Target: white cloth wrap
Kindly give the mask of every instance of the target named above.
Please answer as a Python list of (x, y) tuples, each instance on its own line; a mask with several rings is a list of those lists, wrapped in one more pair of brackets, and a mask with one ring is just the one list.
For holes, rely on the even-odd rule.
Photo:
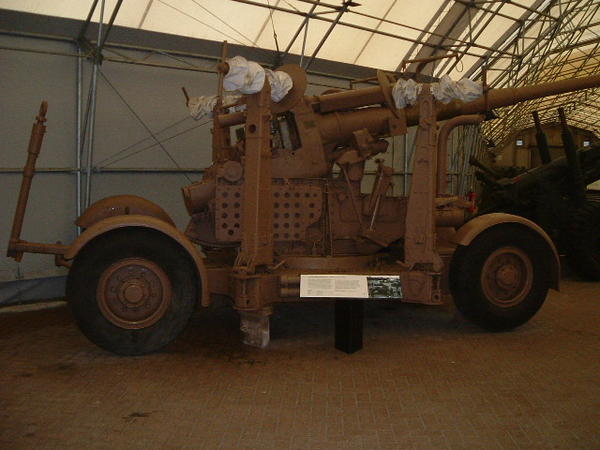
[[(212, 96), (202, 96), (189, 98), (188, 106), (190, 114), (195, 120), (199, 120), (205, 117), (212, 118), (213, 116), (213, 111), (218, 97), (214, 95)], [(235, 103), (240, 99), (240, 95), (225, 95), (223, 98), (223, 105), (226, 106)], [(241, 110), (240, 106), (229, 109), (236, 111)]]
[(264, 69), (258, 64), (252, 61), (248, 61), (244, 58), (240, 56), (236, 56), (227, 60), (229, 67), (229, 71), (224, 77), (223, 86), (225, 91), (237, 91), (243, 94), (253, 94), (260, 91), (264, 85), (265, 75)]
[(431, 89), (434, 96), (437, 100), (445, 104), (450, 103), (452, 100), (457, 99), (463, 102), (470, 102), (482, 96), (483, 92), (482, 86), (474, 81), (464, 78), (458, 81), (454, 81), (447, 75), (445, 75), (441, 78), (439, 83), (433, 83)]
[(286, 96), (293, 86), (293, 82), (291, 77), (288, 73), (281, 71), (274, 71), (266, 69), (267, 78), (271, 87), (271, 97), (273, 101), (277, 103), (283, 99)]
[(418, 94), (421, 92), (422, 86), (417, 83), (411, 79), (406, 80), (404, 79), (399, 79), (394, 86), (392, 90), (392, 94), (396, 107), (400, 109), (405, 108), (405, 107), (416, 103)]
[(287, 73), (280, 71), (272, 71), (268, 69), (263, 69), (259, 64), (247, 60), (240, 56), (235, 56), (227, 61), (230, 69), (224, 78), (224, 89), (227, 91), (237, 91), (243, 94), (253, 94), (258, 92), (264, 87), (265, 75), (269, 81), (271, 88), (271, 97), (274, 102), (279, 102), (285, 97), (293, 85), (292, 79)]
[[(281, 101), (287, 94), (293, 86), (292, 78), (286, 72), (280, 71), (272, 71), (268, 69), (263, 69), (259, 64), (247, 60), (239, 55), (227, 60), (229, 67), (228, 73), (224, 76), (223, 85), (224, 90), (230, 92), (236, 92), (240, 94), (225, 95), (223, 101), (224, 106), (235, 103), (239, 100), (241, 94), (253, 94), (258, 92), (263, 88), (265, 79), (268, 79), (271, 87), (271, 99), (275, 102)], [(203, 96), (191, 98), (187, 104), (191, 115), (196, 121), (205, 117), (212, 118), (214, 109), (216, 102), (216, 96)], [(229, 110), (236, 111), (240, 111), (245, 110), (245, 104)]]
[[(473, 101), (482, 96), (483, 90), (481, 85), (469, 79), (464, 78), (458, 81), (453, 81), (448, 75), (444, 75), (439, 82), (431, 84), (431, 91), (435, 99), (445, 104), (450, 102), (455, 99), (465, 102)], [(407, 80), (399, 79), (392, 89), (392, 94), (397, 108), (405, 108), (416, 103), (418, 94), (421, 92), (422, 86), (411, 79)]]

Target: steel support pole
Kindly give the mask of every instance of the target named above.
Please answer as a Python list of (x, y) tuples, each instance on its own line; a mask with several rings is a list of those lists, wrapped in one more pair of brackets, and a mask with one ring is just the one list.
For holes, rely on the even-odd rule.
[(90, 89), (91, 94), (90, 99), (88, 126), (88, 137), (86, 159), (86, 182), (85, 191), (84, 208), (86, 208), (90, 205), (91, 195), (92, 160), (93, 156), (93, 148), (95, 125), (96, 94), (97, 88), (97, 77), (98, 65), (95, 61), (93, 68)]
[(97, 43), (98, 51), (100, 54), (104, 47), (109, 34), (113, 26), (114, 22), (122, 4), (123, 0), (117, 0), (117, 3), (114, 8), (106, 28), (102, 41)]
[(97, 6), (98, 0), (94, 0), (92, 4), (88, 13), (88, 15), (81, 28), (77, 39), (81, 39), (85, 37), (86, 32), (94, 13)]
[(305, 54), (307, 37), (308, 35), (309, 23), (308, 18), (307, 16), (307, 21), (304, 30), (303, 42), (302, 44), (300, 62), (299, 60), (299, 65), (302, 67)]
[[(310, 10), (304, 18), (301, 24), (291, 39), (282, 56), (281, 57), (282, 60), (288, 55), (293, 45), (301, 32), (308, 23), (309, 19), (318, 5), (319, 1), (316, 1), (312, 6)], [(299, 64), (302, 65), (302, 63)], [(305, 35), (306, 37), (306, 32)]]
[(347, 10), (350, 5), (350, 2), (345, 2), (339, 11), (337, 16), (331, 24), (329, 28), (326, 32), (314, 51), (306, 65), (305, 70), (308, 70), (311, 65), (322, 47), (332, 32), (335, 27), (339, 22), (344, 14)]
[[(81, 214), (82, 201), (82, 175), (81, 171), (82, 167), (81, 155), (82, 143), (82, 90), (83, 70), (81, 46), (77, 42), (77, 54), (76, 77), (76, 215), (78, 218)], [(76, 230), (78, 236), (82, 230), (77, 225)]]
[[(86, 208), (90, 205), (91, 197), (92, 166), (95, 122), (95, 117), (97, 90), (97, 78), (99, 67), (101, 62), (99, 53), (95, 55), (90, 88), (90, 101), (88, 127), (89, 125), (88, 143), (86, 159), (86, 182), (85, 201), (84, 205)], [(105, 4), (105, 0), (102, 0), (98, 28), (97, 43), (102, 42), (102, 33), (103, 19)], [(96, 49), (99, 51), (99, 47)]]

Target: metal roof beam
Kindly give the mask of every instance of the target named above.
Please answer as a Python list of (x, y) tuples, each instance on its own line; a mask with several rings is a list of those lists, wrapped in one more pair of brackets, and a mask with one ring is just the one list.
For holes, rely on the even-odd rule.
[[(306, 13), (286, 8), (273, 5), (268, 5), (251, 0), (230, 0), (232, 1), (253, 6), (270, 9), (276, 11), (285, 12), (290, 14), (297, 15), (304, 17), (309, 16), (310, 18), (326, 22), (333, 23), (334, 19), (327, 18), (315, 14), (309, 15)], [(436, 48), (436, 45), (431, 44), (414, 39), (399, 35), (347, 22), (340, 21), (336, 24), (351, 28), (393, 38), (426, 46)], [(471, 52), (466, 52), (458, 51), (461, 53), (477, 57), (482, 56)]]
[(311, 16), (318, 5), (320, 0), (316, 0), (308, 13), (304, 18), (301, 24), (288, 44), (281, 57), (282, 62), (289, 53), (293, 45), (303, 29), (308, 26), (308, 22)]
[[(399, 0), (394, 0), (386, 11), (383, 17), (379, 19), (379, 21), (375, 29), (378, 30), (383, 23), (386, 22), (388, 23), (392, 21), (385, 20), (391, 11), (395, 6)], [(375, 34), (371, 32), (371, 34), (358, 53), (353, 62), (355, 64), (362, 55), (364, 51), (372, 40), (372, 39)]]
[[(519, 30), (529, 19), (534, 14), (528, 11), (520, 17), (518, 21), (511, 26), (494, 44), (492, 47), (498, 48), (506, 44), (511, 36), (515, 35)], [(465, 76), (468, 78), (472, 77), (475, 72), (486, 62), (486, 60), (492, 64), (498, 61), (498, 57), (494, 57), (493, 61), (488, 61), (493, 56), (492, 52), (487, 52), (466, 72)], [(540, 9), (547, 0), (537, 0), (531, 7)], [(532, 21), (526, 25), (520, 34), (522, 34), (528, 30), (535, 22)], [(507, 47), (514, 44), (512, 41)]]
[[(472, 1), (466, 0), (454, 0), (455, 2), (463, 5), (469, 7), (485, 12), (516, 22), (520, 22), (520, 19), (514, 17), (506, 14), (501, 13), (490, 8), (481, 7), (481, 3), (487, 3), (481, 0), (476, 3)], [(492, 2), (492, 4), (498, 4), (497, 0)], [(507, 1), (505, 0), (502, 3), (507, 3)], [(499, 5), (503, 6), (502, 4)]]
[(312, 54), (305, 67), (305, 71), (309, 69), (320, 50), (332, 32), (335, 27), (340, 21), (343, 15), (348, 9), (351, 5), (352, 6), (356, 5), (352, 1), (346, 0), (338, 11), (339, 11), (337, 16), (331, 24), (329, 28), (324, 35)]
[[(447, 51), (443, 46), (448, 38), (459, 37), (468, 25), (469, 21), (467, 15), (468, 6), (455, 1), (434, 31), (435, 35), (430, 35), (427, 40), (421, 42), (421, 47), (414, 56), (407, 53), (403, 59), (421, 59), (436, 56), (447, 53)], [(412, 63), (405, 70), (415, 72), (417, 63)], [(430, 66), (424, 73), (428, 75), (432, 75), (433, 71)], [(401, 61), (396, 70), (399, 71), (403, 68)]]
[[(269, 21), (271, 18), (270, 14), (265, 20), (262, 25), (257, 34), (256, 37), (253, 41), (253, 45), (256, 46), (259, 39), (267, 26)], [(277, 0), (275, 7), (280, 4), (280, 0)]]
[[(474, 24), (469, 10), (469, 33), (471, 41), (467, 47), (468, 50), (472, 46), (472, 42), (476, 40), (483, 34), (487, 27), (494, 19), (498, 15), (500, 10), (504, 5), (500, 3), (495, 11), (492, 11), (487, 19), (486, 23), (482, 26), (474, 37), (472, 35), (472, 29), (479, 27), (480, 23), (484, 20), (485, 14), (480, 14), (478, 21)], [(440, 72), (444, 71), (451, 72), (455, 68), (456, 68), (459, 62), (462, 64), (461, 56), (454, 61), (448, 60), (439, 68)], [(451, 65), (448, 69), (445, 68)], [(513, 55), (513, 59), (514, 57), (517, 55)]]
[[(539, 11), (532, 7), (529, 7), (525, 5), (520, 4), (512, 0), (502, 0), (503, 3), (509, 4), (519, 8), (523, 9), (532, 13), (540, 13)], [(559, 19), (549, 14), (543, 13), (541, 13), (544, 16), (552, 20), (558, 21)], [(481, 3), (497, 3), (497, 0), (486, 0)], [(459, 0), (454, 0), (457, 1)]]
[(576, 42), (572, 44), (568, 45), (564, 47), (554, 49), (547, 54), (550, 55), (560, 53), (564, 51), (567, 51), (576, 49), (590, 45), (596, 44), (600, 43), (600, 37), (596, 37), (598, 38), (595, 38), (583, 41)]
[(146, 19), (150, 9), (154, 0), (148, 0), (148, 2), (145, 8), (137, 28), (142, 28), (143, 25)]

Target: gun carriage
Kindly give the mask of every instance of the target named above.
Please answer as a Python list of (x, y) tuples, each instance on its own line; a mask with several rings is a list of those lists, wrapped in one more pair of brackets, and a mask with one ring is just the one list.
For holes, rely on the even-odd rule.
[[(412, 105), (398, 108), (394, 90), (399, 82), (389, 74), (378, 72), (378, 86), (306, 96), (307, 76), (297, 65), (280, 66), (293, 85), (280, 101), (272, 101), (270, 76), (254, 93), (243, 95), (235, 106), (245, 105), (245, 111), (232, 111), (224, 102), (223, 83), (232, 69), (224, 59), (220, 67), (219, 93), (213, 109), (213, 162), (199, 182), (181, 188), (190, 220), (185, 232), (178, 231), (164, 209), (140, 197), (122, 195), (103, 199), (90, 206), (76, 222), (84, 231), (71, 245), (34, 243), (20, 239), (29, 188), (44, 131), (45, 105), (40, 112), (32, 134), (8, 255), (20, 260), (24, 252), (54, 253), (57, 263), (70, 267), (66, 294), (80, 328), (95, 344), (119, 354), (140, 354), (158, 350), (173, 340), (186, 324), (197, 303), (208, 307), (212, 294), (229, 295), (240, 314), (246, 343), (264, 347), (268, 342), (268, 318), (275, 303), (319, 300), (316, 296), (301, 296), (301, 276), (318, 274), (398, 277), (401, 289), (398, 301), (437, 305), (452, 299), (460, 311), (473, 321), (491, 330), (511, 329), (527, 321), (541, 307), (549, 288), (558, 288), (560, 267), (556, 250), (547, 232), (530, 220), (513, 214), (495, 213), (473, 217), (472, 203), (447, 193), (446, 145), (450, 131), (460, 124), (479, 124), (492, 109), (539, 97), (600, 86), (600, 75), (512, 89), (486, 90), (476, 100), (440, 102), (434, 97), (435, 85), (421, 84)], [(370, 193), (360, 192), (367, 161), (386, 151), (389, 137), (404, 135), (410, 126), (418, 126), (411, 190), (408, 196), (390, 195), (393, 169), (378, 161), (376, 178)]]

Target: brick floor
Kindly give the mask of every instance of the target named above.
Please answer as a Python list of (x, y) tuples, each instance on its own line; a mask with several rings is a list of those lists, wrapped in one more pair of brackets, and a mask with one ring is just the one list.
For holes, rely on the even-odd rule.
[(600, 284), (565, 281), (561, 293), (552, 292), (541, 311), (531, 322), (512, 332), (495, 334), (484, 332), (458, 317), (453, 310), (379, 302), (366, 306), (364, 350), (349, 356), (333, 349), (333, 308), (331, 304), (289, 305), (279, 307), (272, 321), (272, 342), (266, 350), (244, 347), (239, 341), (237, 316), (226, 306), (217, 306), (199, 313), (182, 336), (163, 353), (135, 358), (116, 357), (93, 346), (78, 330), (63, 302), (42, 309), (6, 308), (0, 311), (0, 448), (119, 448), (400, 449), (504, 449), (521, 448), (600, 449)]

